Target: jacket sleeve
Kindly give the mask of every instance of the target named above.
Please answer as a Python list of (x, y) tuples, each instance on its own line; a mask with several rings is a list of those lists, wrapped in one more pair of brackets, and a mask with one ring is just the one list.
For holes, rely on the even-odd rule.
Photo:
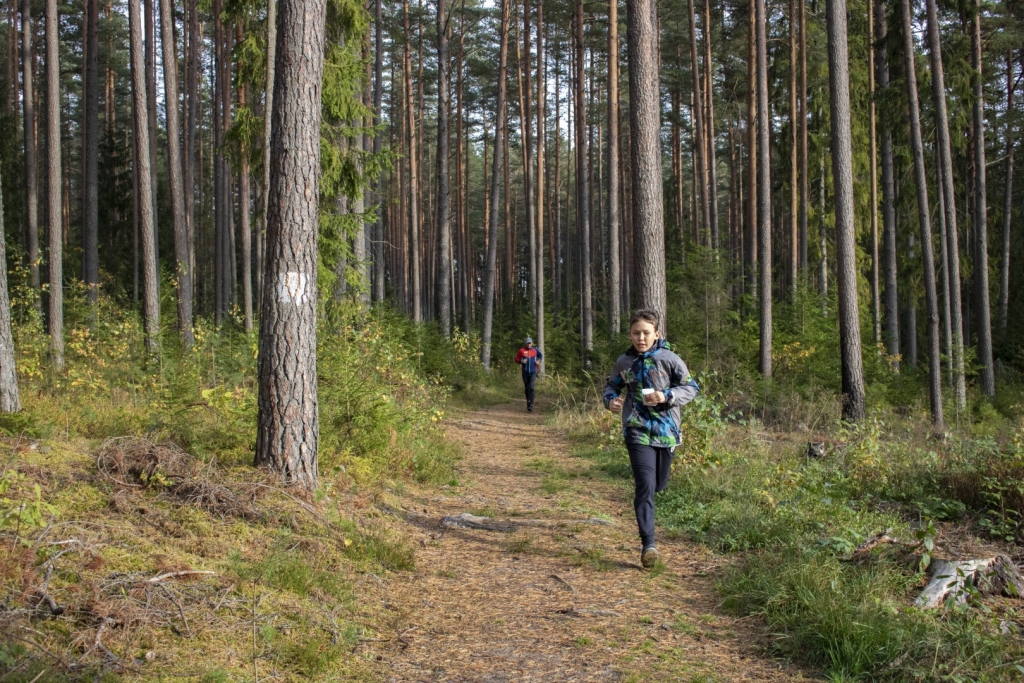
[(518, 365), (519, 364), (521, 363), (523, 355), (523, 350), (521, 347), (517, 352), (515, 358), (514, 363)]
[(676, 359), (671, 368), (671, 387), (665, 392), (668, 405), (679, 407), (691, 402), (698, 395), (700, 390), (698, 384), (690, 374), (686, 364), (680, 359)]
[(619, 396), (626, 382), (622, 377), (621, 370), (622, 363), (620, 358), (616, 363), (611, 374), (607, 378), (603, 393), (603, 402), (605, 407), (608, 408), (610, 402)]

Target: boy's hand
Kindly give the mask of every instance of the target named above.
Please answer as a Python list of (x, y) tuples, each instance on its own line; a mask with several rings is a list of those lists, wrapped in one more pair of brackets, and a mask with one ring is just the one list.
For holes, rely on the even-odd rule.
[(666, 397), (664, 393), (659, 391), (656, 391), (644, 396), (644, 404), (652, 406), (655, 405), (660, 405), (666, 401)]
[(617, 397), (609, 402), (608, 409), (614, 413), (620, 413), (623, 407), (624, 399), (620, 397)]

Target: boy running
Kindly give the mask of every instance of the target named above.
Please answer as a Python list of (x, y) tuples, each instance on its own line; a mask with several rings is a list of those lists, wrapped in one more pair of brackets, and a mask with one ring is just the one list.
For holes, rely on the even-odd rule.
[(661, 338), (658, 313), (651, 310), (637, 310), (630, 319), (630, 337), (632, 345), (617, 361), (604, 389), (603, 398), (605, 406), (611, 411), (622, 414), (623, 433), (635, 481), (634, 505), (641, 541), (641, 565), (646, 568), (654, 567), (660, 558), (655, 544), (654, 494), (667, 487), (674, 450), (681, 443), (680, 424), (680, 407), (697, 397), (699, 389), (681, 358), (671, 351), (668, 343)]
[(528, 412), (532, 412), (535, 394), (535, 383), (538, 370), (538, 362), (543, 360), (543, 355), (541, 351), (533, 346), (533, 341), (531, 337), (525, 338), (525, 345), (518, 350), (515, 359), (515, 363), (521, 365), (522, 377), (524, 384)]

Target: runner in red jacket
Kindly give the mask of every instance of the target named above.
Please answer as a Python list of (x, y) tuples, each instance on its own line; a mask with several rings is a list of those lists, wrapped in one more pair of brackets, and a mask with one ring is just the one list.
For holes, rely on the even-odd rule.
[(527, 404), (527, 410), (532, 413), (535, 394), (535, 383), (538, 370), (538, 363), (543, 360), (543, 354), (539, 349), (534, 347), (532, 338), (527, 337), (524, 346), (518, 350), (514, 361), (521, 366)]

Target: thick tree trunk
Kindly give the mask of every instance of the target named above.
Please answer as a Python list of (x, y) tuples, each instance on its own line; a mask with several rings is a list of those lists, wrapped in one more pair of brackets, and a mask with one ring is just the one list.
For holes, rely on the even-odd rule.
[(922, 140), (914, 55), (914, 49), (909, 0), (901, 0), (900, 6), (903, 40), (903, 52), (910, 119), (910, 130), (923, 259), (923, 275), (928, 316), (929, 360), (929, 394), (933, 427), (938, 431), (944, 427), (941, 387), (941, 356), (938, 303), (926, 172)]
[(21, 9), (21, 19), (22, 37), (23, 129), (25, 157), (25, 183), (27, 248), (33, 299), (36, 309), (40, 308), (39, 232), (38, 225), (38, 179), (36, 153), (36, 130), (35, 99), (33, 87), (34, 70), (32, 18), (30, 0), (22, 0)]
[(0, 412), (10, 413), (21, 411), (15, 362), (8, 289), (5, 228), (4, 223), (2, 190), (0, 193)]
[(941, 209), (944, 220), (945, 241), (942, 250), (945, 254), (943, 268), (949, 299), (953, 376), (953, 381), (958, 411), (966, 410), (966, 392), (962, 314), (960, 264), (952, 155), (944, 80), (944, 72), (936, 0), (926, 0), (927, 12), (927, 38), (929, 47), (933, 99), (936, 119), (936, 143), (939, 159), (939, 181), (941, 185)]
[[(884, 107), (880, 119), (880, 145), (882, 180), (882, 232), (883, 252), (882, 263), (884, 274), (884, 313), (882, 320), (886, 352), (891, 359), (898, 359), (900, 352), (900, 338), (897, 252), (896, 241), (895, 192), (891, 122), (887, 111)], [(889, 74), (888, 59), (885, 47), (887, 36), (886, 3), (878, 1), (874, 3), (874, 19), (877, 30), (877, 41), (874, 46), (878, 86), (881, 97), (889, 89)], [(899, 367), (899, 360), (893, 360), (895, 367)]]
[(62, 220), (63, 216), (62, 195), (63, 190), (61, 156), (59, 37), (59, 20), (56, 0), (46, 0), (46, 64), (47, 98), (48, 218), (47, 222), (49, 249), (49, 295), (48, 328), (51, 346), (51, 360), (57, 368), (64, 368), (63, 307), (63, 239)]
[[(144, 18), (144, 48), (146, 83), (146, 92), (148, 100), (149, 155), (150, 165), (151, 199), (153, 203), (154, 231), (159, 231), (159, 225), (157, 208), (158, 190), (157, 164), (158, 160), (157, 150), (158, 138), (156, 89), (157, 91), (156, 66), (157, 61), (156, 48), (156, 11), (154, 3), (161, 0), (143, 0)], [(158, 232), (154, 239), (154, 249), (159, 250)]]
[(760, 356), (759, 369), (764, 377), (772, 377), (772, 294), (772, 230), (770, 148), (770, 122), (768, 113), (769, 101), (767, 63), (765, 0), (755, 0), (756, 60), (757, 66), (758, 170), (757, 190), (758, 206), (758, 236), (760, 319)]
[(259, 346), (259, 386), (255, 465), (269, 467), (289, 481), (311, 489), (316, 488), (319, 428), (318, 419), (316, 339), (318, 227), (319, 209), (321, 95), (325, 41), (326, 6), (324, 0), (282, 0), (278, 17), (277, 58), (272, 116), (271, 161), (267, 231), (266, 285), (262, 297)]
[(94, 304), (98, 298), (99, 275), (98, 256), (98, 183), (99, 123), (98, 38), (99, 0), (85, 0), (84, 39), (84, 73), (83, 94), (84, 104), (82, 166), (82, 249), (82, 276), (90, 299)]
[[(1012, 123), (1008, 123), (1005, 135), (1007, 148), (1005, 179), (1002, 253), (1000, 273), (999, 321), (1000, 330), (1005, 334), (1008, 327), (1008, 313), (1011, 233), (1013, 213), (1013, 185), (1015, 141), (1013, 136)], [(1007, 111), (1012, 112), (1014, 108), (1014, 64), (1012, 51), (1008, 51), (1006, 58), (1007, 71), (1006, 75), (1007, 97)]]
[(438, 81), (436, 166), (437, 172), (437, 212), (436, 216), (438, 233), (437, 250), (436, 287), (435, 292), (439, 322), (442, 334), (447, 338), (451, 336), (452, 326), (451, 275), (451, 240), (449, 170), (449, 127), (450, 101), (448, 39), (448, 16), (445, 0), (437, 0), (437, 41)]
[(609, 0), (608, 87), (608, 152), (609, 164), (608, 183), (609, 207), (608, 211), (609, 237), (609, 334), (613, 337), (621, 332), (621, 278), (620, 243), (619, 236), (621, 231), (619, 169), (620, 165), (619, 134), (619, 67), (618, 0)]
[(875, 0), (868, 0), (867, 22), (868, 26), (869, 130), (870, 164), (869, 174), (870, 182), (870, 195), (869, 202), (871, 241), (871, 279), (873, 338), (876, 349), (881, 343), (881, 314), (878, 215), (877, 149), (875, 76), (873, 4)]
[(862, 356), (857, 287), (851, 117), (849, 87), (849, 55), (847, 43), (846, 0), (826, 0), (830, 94), (831, 147), (835, 200), (836, 241), (837, 249), (837, 278), (842, 376), (842, 389), (844, 397), (843, 414), (845, 418), (859, 421), (865, 418), (865, 387)]
[(973, 0), (974, 11), (971, 41), (972, 45), (973, 91), (972, 114), (974, 137), (974, 155), (976, 174), (974, 197), (974, 276), (979, 384), (982, 391), (988, 397), (995, 396), (995, 387), (991, 327), (988, 261), (986, 159), (984, 100), (984, 90), (982, 76), (982, 52), (980, 19), (981, 9), (980, 0)]
[(503, 152), (503, 140), (506, 133), (506, 104), (508, 47), (507, 42), (510, 0), (501, 0), (501, 17), (498, 80), (498, 92), (496, 108), (493, 165), (490, 181), (488, 227), (484, 284), (484, 315), (482, 335), (481, 360), (485, 370), (490, 371), (497, 260), (498, 236), (498, 204)]
[(137, 0), (130, 0), (129, 5), (130, 63), (132, 82), (134, 138), (138, 181), (138, 204), (141, 238), (143, 294), (143, 308), (147, 349), (151, 354), (157, 350), (159, 342), (159, 301), (152, 189), (149, 149), (148, 106), (147, 86), (142, 44), (142, 19)]
[(665, 273), (665, 252), (663, 218), (663, 194), (660, 140), (660, 91), (657, 4), (652, 0), (627, 0), (628, 47), (630, 98), (630, 137), (632, 180), (632, 198), (636, 292), (637, 306), (657, 311), (661, 318), (661, 329), (667, 331), (667, 299)]
[[(177, 49), (174, 34), (174, 13), (173, 0), (160, 0), (163, 58), (163, 73), (168, 146), (168, 176), (174, 236), (176, 268), (175, 269), (179, 334), (185, 348), (190, 348), (194, 341), (192, 326), (193, 305), (192, 298), (192, 274), (187, 222), (185, 208), (185, 190), (183, 178), (180, 138), (178, 83), (177, 76)], [(242, 285), (247, 288), (246, 318), (248, 331), (252, 328), (250, 279)], [(247, 229), (248, 215), (248, 205), (243, 199), (243, 230)], [(248, 193), (248, 174), (243, 170), (245, 187), (243, 192)], [(243, 235), (243, 251), (247, 248), (248, 237)], [(247, 162), (243, 159), (243, 165), (247, 167)]]

